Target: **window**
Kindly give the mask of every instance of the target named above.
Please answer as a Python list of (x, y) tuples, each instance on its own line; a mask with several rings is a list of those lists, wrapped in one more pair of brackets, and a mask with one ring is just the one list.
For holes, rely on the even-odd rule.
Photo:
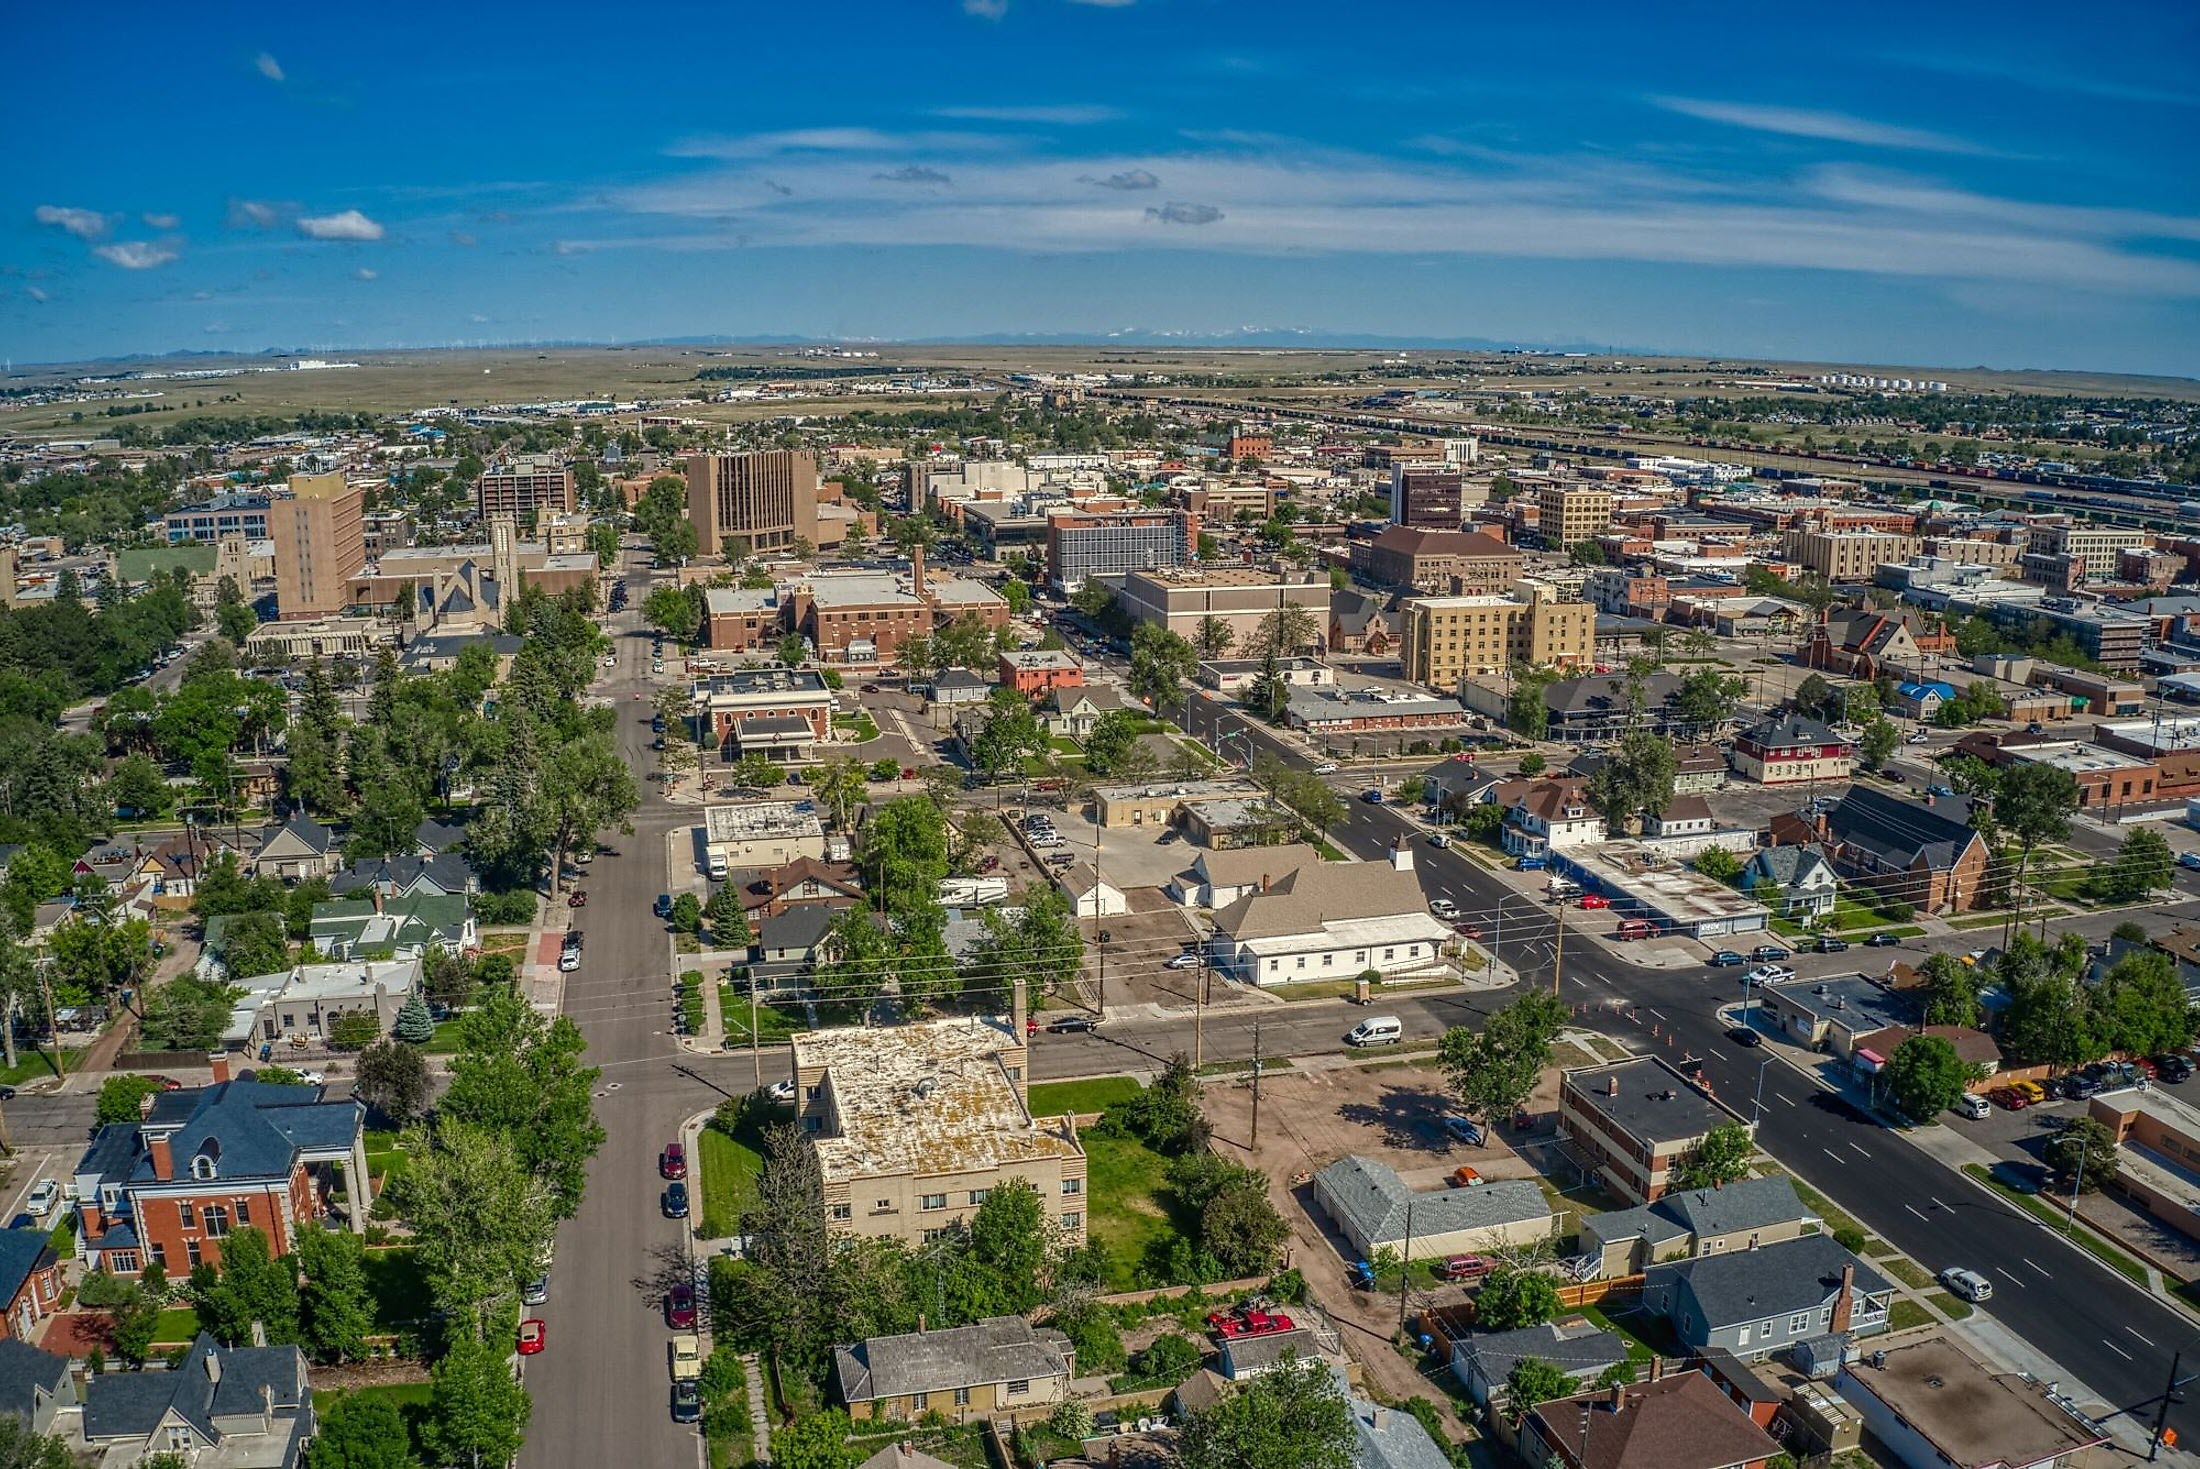
[(1021, 1379), (1008, 1381), (1005, 1386), (1007, 1395), (1013, 1397), (1028, 1395), (1030, 1388), (1030, 1383), (1028, 1379)]
[(971, 1390), (966, 1387), (958, 1387), (953, 1390), (953, 1399), (954, 1405), (960, 1407), (969, 1405), (971, 1400)]
[(927, 1409), (929, 1393), (918, 1392), (911, 1395), (911, 1404), (914, 1411), (921, 1413)]
[(191, 1201), (185, 1200), (179, 1202), (178, 1206), (181, 1226), (186, 1229), (196, 1229), (198, 1225), (196, 1207)]
[(166, 1446), (170, 1451), (185, 1451), (191, 1449), (193, 1442), (192, 1432), (187, 1426), (171, 1425), (166, 1429)]
[(237, 1224), (241, 1227), (249, 1225), (251, 1221), (249, 1199), (240, 1198), (235, 1201), (235, 1216)]
[(920, 1200), (920, 1208), (924, 1210), (941, 1210), (947, 1206), (947, 1195), (943, 1193), (921, 1195)]
[(1774, 1335), (1775, 1322), (1768, 1320), (1761, 1323), (1759, 1329), (1760, 1336), (1763, 1340), (1770, 1341)]
[(990, 1189), (973, 1189), (968, 1192), (968, 1204), (974, 1207), (982, 1205), (989, 1195)]
[(1334, 954), (1325, 952), (1322, 957), (1322, 967), (1331, 967), (1334, 962)]
[(1061, 1214), (1061, 1227), (1067, 1231), (1075, 1231), (1080, 1230), (1082, 1217), (1080, 1212), (1071, 1211)]
[(216, 1166), (214, 1158), (204, 1153), (193, 1156), (191, 1164), (192, 1178), (200, 1180), (209, 1180), (215, 1177)]
[(195, 1239), (186, 1241), (188, 1265), (194, 1268), (202, 1263), (202, 1250), (200, 1242)]
[(1751, 1339), (1751, 1328), (1745, 1325), (1739, 1328), (1737, 1332), (1737, 1346), (1749, 1346)]
[(167, 1260), (165, 1245), (159, 1242), (152, 1242), (149, 1247), (149, 1252), (151, 1260), (166, 1270)]
[(1296, 957), (1295, 968), (1302, 971), (1306, 968), (1306, 957), (1301, 955)]
[(1395, 956), (1395, 948), (1384, 948), (1382, 956), (1385, 961), (1392, 960)]
[(1789, 1334), (1794, 1335), (1800, 1335), (1808, 1331), (1810, 1327), (1810, 1313), (1806, 1312), (1794, 1315), (1789, 1321)]
[(209, 1205), (202, 1212), (203, 1229), (209, 1238), (218, 1239), (225, 1237), (230, 1229), (230, 1216), (226, 1207), (219, 1205)]
[(1065, 1195), (1073, 1195), (1081, 1193), (1084, 1180), (1077, 1178), (1064, 1178), (1061, 1182), (1061, 1193)]
[(852, 1205), (847, 1202), (830, 1204), (829, 1209), (829, 1219), (836, 1221), (846, 1221), (852, 1218)]

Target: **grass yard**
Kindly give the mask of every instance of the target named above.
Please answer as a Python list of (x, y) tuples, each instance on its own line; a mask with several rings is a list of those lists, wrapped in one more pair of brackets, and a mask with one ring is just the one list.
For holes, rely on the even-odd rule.
[(988, 1454), (982, 1425), (974, 1423), (952, 1427), (896, 1427), (888, 1433), (857, 1436), (851, 1440), (856, 1454), (867, 1457), (898, 1442), (909, 1443), (920, 1452), (958, 1469), (990, 1469), (991, 1461)]
[(879, 727), (867, 712), (834, 714), (831, 722), (834, 729), (847, 730), (854, 734), (857, 743), (865, 743), (879, 738)]
[(364, 1262), (366, 1280), (375, 1302), (374, 1319), (377, 1330), (397, 1331), (426, 1319), (433, 1308), (427, 1284), (415, 1250), (408, 1246), (367, 1250)]
[(1110, 1289), (1135, 1289), (1141, 1284), (1138, 1269), (1154, 1242), (1165, 1240), (1178, 1230), (1162, 1197), (1167, 1161), (1136, 1139), (1089, 1135), (1083, 1139), (1088, 1159), (1088, 1236), (1105, 1242), (1110, 1256)]
[(1904, 1256), (1896, 1256), (1877, 1262), (1884, 1272), (1913, 1289), (1924, 1290), (1932, 1286), (1932, 1276), (1923, 1268)]
[(156, 1320), (153, 1342), (157, 1345), (187, 1344), (195, 1340), (198, 1332), (198, 1319), (192, 1307), (185, 1306), (166, 1309), (160, 1312)]
[(1952, 1320), (1960, 1320), (1969, 1317), (1974, 1311), (1970, 1303), (1943, 1291), (1933, 1291), (1924, 1298), (1930, 1304)]
[(1899, 1296), (1891, 1303), (1888, 1330), (1896, 1333), (1931, 1324), (1935, 1319), (1921, 1302)]
[(1173, 740), (1179, 750), (1187, 752), (1205, 768), (1211, 771), (1216, 768), (1220, 763), (1216, 756), (1202, 745), (1188, 739), (1180, 737)]
[(753, 1120), (744, 1126), (741, 1137), (731, 1136), (712, 1125), (704, 1127), (700, 1134), (697, 1163), (700, 1175), (701, 1216), (700, 1229), (706, 1239), (721, 1239), (737, 1234), (740, 1216), (750, 1205), (761, 1163), (757, 1125)]
[(414, 1454), (425, 1463), (426, 1447), (423, 1440), (432, 1398), (432, 1384), (425, 1382), (381, 1385), (340, 1391), (316, 1392), (315, 1400), (316, 1411), (324, 1415), (336, 1398), (380, 1398), (394, 1405), (410, 1436)]
[[(60, 1074), (55, 1067), (53, 1057), (45, 1051), (19, 1051), (17, 1064), (12, 1067), (0, 1067), (0, 1084), (19, 1086), (56, 1077)], [(66, 1064), (73, 1075), (76, 1063), (73, 1058)]]
[[(728, 982), (721, 985), (721, 1013), (725, 1038), (730, 1042), (748, 1043), (750, 1036), (750, 997), (738, 985)], [(802, 1017), (766, 1003), (757, 1003), (755, 1011), (757, 1038), (761, 1044), (779, 1043), (810, 1028)]]
[(457, 1053), (461, 1049), (460, 1018), (454, 1018), (436, 1023), (433, 1036), (425, 1048), (427, 1053), (433, 1055), (448, 1055)]
[(1065, 1113), (1083, 1114), (1102, 1112), (1108, 1107), (1137, 1094), (1143, 1088), (1134, 1077), (1116, 1076), (1033, 1085), (1030, 1089), (1030, 1109), (1035, 1116), (1058, 1116)]
[(1599, 1328), (1612, 1333), (1627, 1343), (1629, 1360), (1640, 1365), (1659, 1355), (1676, 1355), (1677, 1344), (1665, 1324), (1638, 1310), (1608, 1313), (1593, 1304), (1570, 1309), (1566, 1314), (1578, 1314)]

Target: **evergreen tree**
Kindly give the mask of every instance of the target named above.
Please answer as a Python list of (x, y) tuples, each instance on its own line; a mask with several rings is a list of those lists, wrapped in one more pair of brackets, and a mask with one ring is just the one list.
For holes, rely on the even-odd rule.
[(434, 1037), (434, 1023), (426, 1006), (417, 991), (407, 997), (395, 1019), (392, 1034), (398, 1039), (414, 1046), (426, 1046)]

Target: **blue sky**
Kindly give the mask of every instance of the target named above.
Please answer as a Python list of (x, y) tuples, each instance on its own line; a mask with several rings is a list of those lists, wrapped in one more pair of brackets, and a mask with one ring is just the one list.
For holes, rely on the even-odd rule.
[(1340, 337), (1504, 340), (1927, 366), (1987, 364), (2200, 375), (2200, 7), (2165, 4), (1625, 5), (1226, 3), (1222, 0), (880, 0), (876, 3), (579, 6), (202, 6), (18, 7), (0, 123), (13, 141), (0, 181), (0, 351), (19, 362), (176, 350), (323, 349), (730, 334), (892, 339), (1294, 329)]

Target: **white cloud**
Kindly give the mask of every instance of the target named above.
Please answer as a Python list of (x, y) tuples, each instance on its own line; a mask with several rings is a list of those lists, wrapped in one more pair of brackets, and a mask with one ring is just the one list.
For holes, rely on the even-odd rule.
[(267, 202), (248, 199), (232, 199), (228, 207), (227, 222), (231, 228), (255, 228), (264, 230), (278, 227), (287, 211), (285, 207)]
[(478, 245), (478, 237), (468, 232), (453, 229), (449, 234), (450, 243), (457, 246), (468, 248)]
[(285, 81), (285, 73), (274, 55), (262, 50), (255, 58), (254, 65), (259, 74), (268, 80), (279, 84)]
[(39, 303), (45, 303), (50, 299), (49, 294), (44, 290), (36, 286), (26, 286), (23, 293), (33, 301)]
[(1008, 0), (962, 0), (962, 8), (966, 14), (989, 20), (999, 20), (1005, 16), (1009, 8)]
[(80, 240), (88, 242), (99, 239), (107, 233), (113, 222), (111, 217), (97, 211), (63, 206), (41, 205), (36, 208), (34, 216), (38, 224), (60, 229)]
[(1981, 156), (1989, 156), (1994, 151), (1952, 135), (1888, 124), (1839, 113), (1678, 97), (1654, 97), (1649, 100), (1664, 110), (1706, 121), (1766, 133), (1856, 144), (1867, 147)]
[(163, 230), (173, 230), (179, 226), (180, 220), (178, 215), (163, 213), (145, 213), (141, 217), (144, 224), (151, 228)]
[(873, 173), (873, 178), (880, 181), (928, 186), (941, 186), (950, 184), (952, 180), (948, 174), (936, 169), (912, 164), (903, 166), (889, 172)]
[(177, 251), (167, 246), (150, 242), (122, 241), (95, 247), (94, 254), (121, 268), (134, 271), (157, 268), (178, 258)]
[(363, 282), (370, 282), (379, 278), (379, 272), (370, 268), (362, 267), (354, 272), (354, 278)]
[(1095, 104), (1043, 104), (1039, 105), (975, 106), (954, 106), (934, 109), (933, 115), (951, 119), (1051, 125), (1081, 126), (1115, 120), (1122, 115), (1119, 109)]
[(1108, 9), (1127, 8), (1135, 4), (1137, 0), (1071, 0), (1071, 3), (1082, 5), (1093, 8), (1104, 8)]
[(1224, 218), (1224, 211), (1212, 205), (1195, 203), (1171, 202), (1162, 207), (1145, 209), (1145, 218), (1157, 222), (1190, 225), (1205, 225), (1214, 223)]
[(347, 209), (331, 215), (301, 217), (296, 222), (297, 231), (306, 237), (318, 240), (349, 241), (375, 241), (384, 238), (385, 228), (356, 209)]
[(866, 127), (823, 127), (731, 136), (710, 136), (684, 139), (666, 150), (669, 156), (734, 160), (779, 155), (864, 153), (904, 153), (922, 151), (998, 149), (1005, 145), (1001, 137), (975, 132), (931, 131), (892, 133)]
[(1144, 168), (1132, 168), (1101, 177), (1081, 175), (1077, 181), (1120, 191), (1150, 190), (1158, 187), (1160, 181), (1157, 175)]

